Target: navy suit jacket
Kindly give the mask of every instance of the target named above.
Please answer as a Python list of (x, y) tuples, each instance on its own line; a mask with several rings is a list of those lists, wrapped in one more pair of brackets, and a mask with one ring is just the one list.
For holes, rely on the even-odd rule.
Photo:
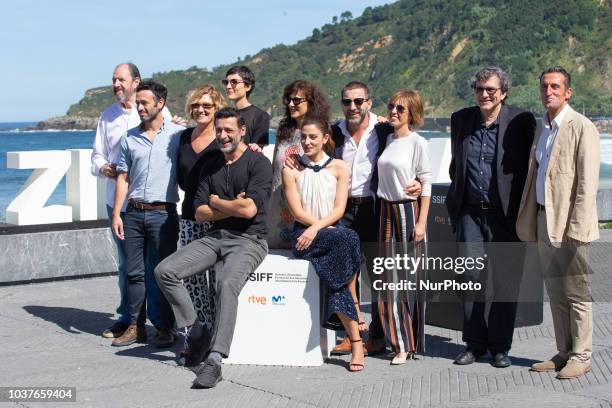
[[(499, 125), (496, 156), (497, 183), (500, 202), (505, 216), (514, 231), (524, 185), (526, 179), (530, 150), (534, 138), (536, 123), (534, 116), (529, 112), (521, 109), (503, 105), (499, 114)], [(454, 229), (463, 203), (463, 198), (466, 185), (466, 167), (470, 136), (480, 125), (481, 121), (479, 106), (473, 106), (453, 113), (451, 117), (451, 160), (449, 171), (451, 182), (446, 199), (446, 204)]]

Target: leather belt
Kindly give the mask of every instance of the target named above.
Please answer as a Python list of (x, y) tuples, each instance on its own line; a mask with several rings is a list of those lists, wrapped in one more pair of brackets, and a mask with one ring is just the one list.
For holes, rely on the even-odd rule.
[(478, 204), (469, 204), (470, 207), (472, 207), (483, 210), (501, 210), (501, 207), (497, 206), (493, 206), (487, 203), (480, 202), (482, 203)]
[(142, 211), (161, 210), (165, 210), (167, 211), (176, 209), (176, 204), (163, 202), (147, 203), (135, 201), (134, 199), (129, 199), (128, 202), (130, 206), (138, 210)]
[(374, 199), (370, 196), (365, 196), (367, 197), (349, 197), (348, 199), (348, 203), (351, 205), (359, 205), (365, 203), (372, 202), (373, 200)]

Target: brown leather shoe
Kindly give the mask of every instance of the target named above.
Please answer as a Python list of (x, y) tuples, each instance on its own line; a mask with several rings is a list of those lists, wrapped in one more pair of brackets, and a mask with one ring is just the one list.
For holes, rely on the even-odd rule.
[(372, 340), (374, 339), (369, 338), (367, 342), (364, 345), (364, 352), (366, 356), (370, 356), (378, 354), (383, 353), (386, 351), (386, 347), (384, 339)]
[(563, 369), (567, 362), (567, 359), (563, 358), (561, 355), (557, 354), (549, 360), (533, 364), (531, 367), (531, 371), (542, 372), (546, 372), (559, 371)]
[(171, 329), (167, 328), (161, 328), (157, 333), (157, 337), (155, 347), (158, 348), (167, 348), (172, 347), (175, 341), (175, 337)]
[(563, 369), (558, 373), (557, 378), (560, 379), (570, 379), (579, 377), (591, 371), (591, 365), (590, 361), (585, 362), (578, 360), (573, 359), (569, 360)]
[(331, 352), (331, 355), (344, 355), (351, 354), (351, 345), (348, 337), (345, 337), (342, 341), (333, 348)]
[(144, 326), (139, 326), (131, 324), (120, 337), (116, 338), (112, 343), (112, 346), (119, 347), (130, 345), (136, 342), (145, 342), (147, 338), (146, 329)]

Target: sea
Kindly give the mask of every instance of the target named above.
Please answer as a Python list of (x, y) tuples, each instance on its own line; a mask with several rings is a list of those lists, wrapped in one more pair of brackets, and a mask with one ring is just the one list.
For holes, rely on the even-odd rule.
[[(18, 193), (32, 172), (28, 169), (8, 169), (6, 165), (6, 152), (21, 151), (81, 149), (88, 149), (92, 147), (95, 131), (87, 131), (75, 130), (71, 131), (61, 130), (31, 131), (25, 129), (35, 125), (37, 122), (0, 122), (0, 223), (5, 221), (6, 209)], [(600, 186), (612, 187), (612, 134), (601, 134), (601, 153)], [(65, 177), (48, 200), (47, 205), (58, 204), (65, 204)], [(419, 134), (428, 139), (433, 138), (444, 138), (449, 137), (448, 133), (436, 131), (419, 130)], [(274, 144), (275, 134), (272, 129), (269, 142)]]

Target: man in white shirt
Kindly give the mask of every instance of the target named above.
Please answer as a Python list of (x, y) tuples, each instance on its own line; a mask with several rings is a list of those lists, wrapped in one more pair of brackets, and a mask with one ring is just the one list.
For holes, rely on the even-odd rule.
[[(132, 63), (121, 63), (114, 69), (112, 80), (113, 91), (117, 101), (101, 113), (98, 123), (91, 159), (91, 172), (94, 176), (107, 178), (107, 192), (106, 203), (108, 216), (110, 221), (115, 197), (116, 164), (119, 160), (121, 136), (130, 129), (138, 126), (141, 121), (135, 106), (136, 89), (141, 82), (141, 78), (138, 68)], [(102, 336), (106, 338), (115, 338), (120, 337), (129, 325), (129, 318), (127, 296), (127, 283), (125, 271), (125, 265), (126, 255), (124, 242), (116, 239), (113, 234), (118, 254), (118, 267), (120, 302), (117, 311), (119, 318), (117, 322), (103, 332)], [(155, 324), (159, 323), (159, 299), (153, 299), (149, 297), (147, 301), (149, 319)], [(164, 107), (163, 116), (168, 119), (172, 118), (168, 109)], [(125, 210), (125, 204), (121, 211), (123, 216)], [(148, 291), (152, 294), (157, 291)], [(178, 121), (180, 117), (173, 120)]]
[(540, 372), (558, 371), (557, 379), (567, 379), (579, 377), (591, 370), (592, 339), (593, 329), (592, 300), (589, 284), (589, 270), (587, 258), (587, 244), (599, 238), (596, 198), (598, 189), (600, 158), (599, 133), (591, 121), (571, 108), (568, 103), (572, 93), (570, 74), (564, 68), (556, 66), (545, 70), (540, 77), (540, 97), (546, 111), (539, 139), (533, 144), (527, 177), (517, 221), (517, 233), (521, 240), (537, 242), (544, 279), (549, 298), (558, 353), (549, 360), (532, 365), (531, 370)]
[[(375, 199), (378, 183), (377, 161), (385, 147), (387, 137), (394, 129), (370, 111), (372, 104), (369, 87), (362, 82), (352, 81), (345, 85), (341, 93), (344, 119), (332, 127), (335, 148), (332, 157), (343, 160), (348, 164), (351, 174), (349, 197), (342, 223), (358, 232), (362, 246), (377, 242), (378, 222), (375, 209)], [(386, 351), (384, 334), (380, 320), (376, 299), (372, 299), (371, 308), (372, 321), (369, 327), (369, 337), (364, 349), (370, 355)], [(332, 354), (347, 354), (351, 352), (350, 342), (346, 338), (332, 350)], [(406, 189), (406, 194), (413, 196), (420, 195), (422, 185), (415, 179)], [(360, 322), (360, 331), (365, 331), (365, 323)]]

